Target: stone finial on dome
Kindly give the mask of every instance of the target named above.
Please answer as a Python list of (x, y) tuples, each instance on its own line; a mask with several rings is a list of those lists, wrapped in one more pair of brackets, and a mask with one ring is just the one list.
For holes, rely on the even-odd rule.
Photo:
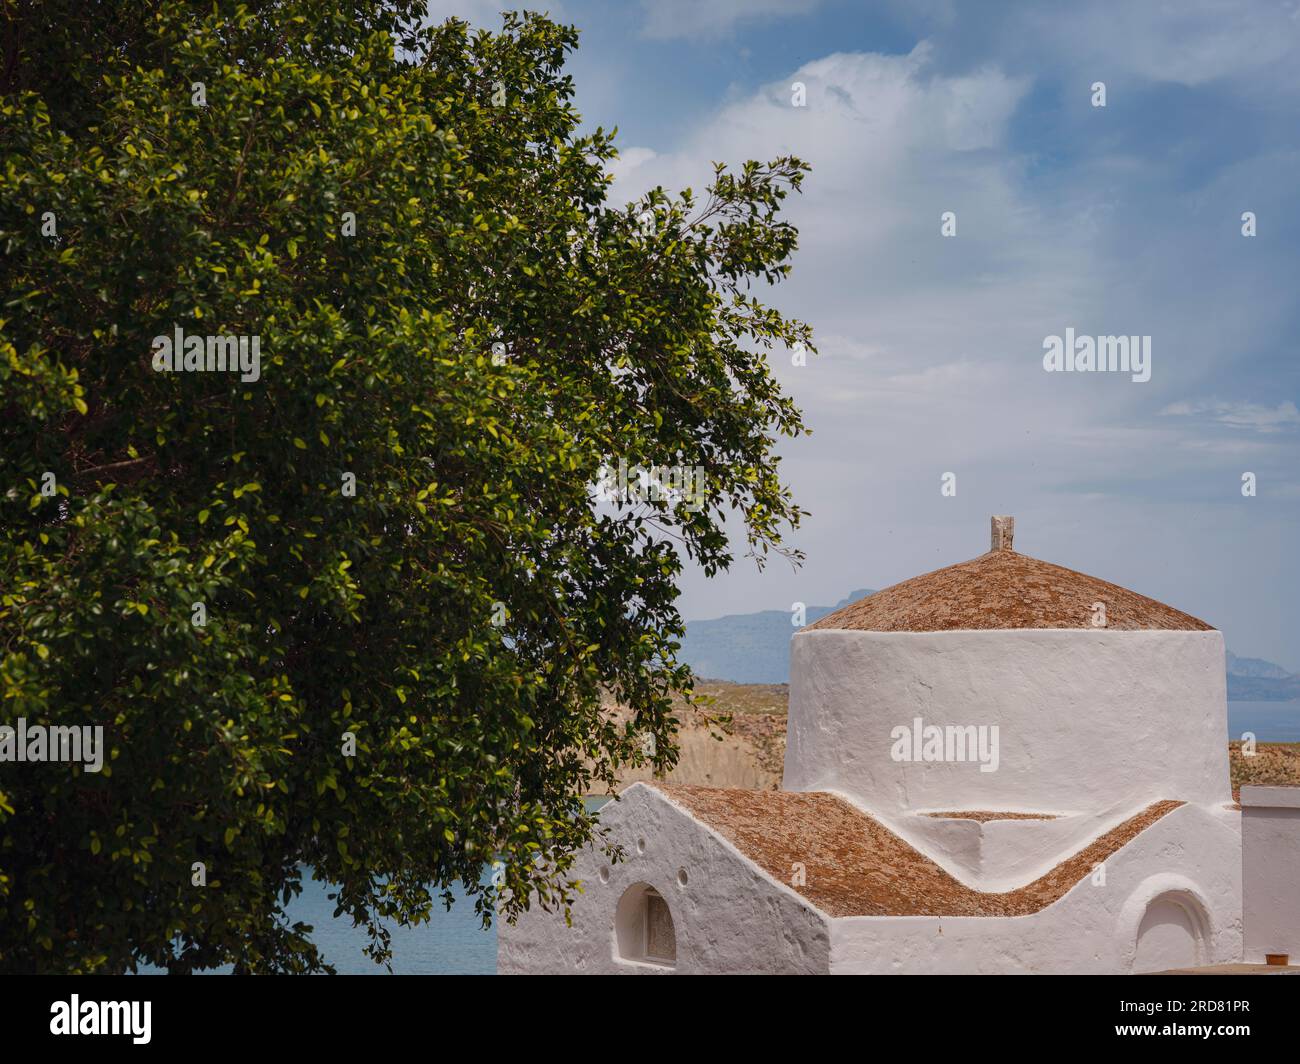
[(1012, 551), (1013, 547), (1014, 527), (1014, 517), (1005, 515), (993, 515), (991, 519), (991, 551)]

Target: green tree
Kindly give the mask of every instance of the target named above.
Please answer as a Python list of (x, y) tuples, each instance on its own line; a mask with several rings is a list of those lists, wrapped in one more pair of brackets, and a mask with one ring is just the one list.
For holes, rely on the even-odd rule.
[[(674, 659), (682, 631), (675, 588), (686, 557), (713, 574), (734, 561), (724, 521), (730, 513), (759, 564), (801, 515), (779, 478), (773, 441), (805, 430), (768, 368), (767, 351), (812, 341), (808, 328), (759, 303), (748, 288), (784, 277), (797, 235), (778, 210), (806, 169), (793, 157), (716, 171), (705, 196), (656, 190), (634, 205), (607, 204), (612, 134), (580, 134), (564, 63), (578, 33), (536, 15), (506, 15), (501, 32), (471, 32), (462, 21), (422, 28), (414, 1), (5, 3), (0, 125), (0, 666), (3, 725), (102, 725), (108, 750), (101, 772), (70, 764), (0, 763), (0, 968), (11, 971), (124, 971), (146, 962), (183, 972), (229, 963), (246, 972), (321, 970), (308, 927), (288, 923), (284, 907), (313, 873), (336, 891), (338, 910), (368, 928), (375, 959), (389, 956), (381, 918), (418, 924), (463, 881), (483, 918), (572, 901), (571, 855), (600, 835), (580, 798), (626, 764), (675, 762), (673, 702), (692, 698), (690, 672)], [(184, 335), (258, 338), (259, 372), (159, 372), (154, 337)], [(704, 493), (601, 503), (598, 472), (620, 461), (702, 469)], [(601, 707), (610, 693), (633, 710), (619, 725)]]

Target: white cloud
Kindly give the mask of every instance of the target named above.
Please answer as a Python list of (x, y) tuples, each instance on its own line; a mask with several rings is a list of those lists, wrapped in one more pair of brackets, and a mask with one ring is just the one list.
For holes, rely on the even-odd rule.
[(1204, 401), (1197, 402), (1181, 401), (1167, 405), (1158, 412), (1164, 416), (1197, 416), (1206, 415), (1214, 422), (1235, 428), (1249, 429), (1262, 433), (1273, 433), (1300, 426), (1300, 410), (1293, 401), (1284, 401), (1273, 407), (1250, 402)]
[(620, 148), (618, 157), (609, 164), (609, 173), (615, 178), (616, 182), (629, 180), (639, 168), (657, 158), (657, 153), (650, 148), (633, 146), (629, 148)]
[(1152, 80), (1195, 86), (1223, 78), (1247, 76), (1295, 55), (1300, 24), (1295, 3), (1244, 5), (1238, 0), (1182, 0), (1175, 4), (1082, 4), (1039, 9), (1033, 13), (1034, 32), (1030, 36), (1042, 39), (1049, 48), (1097, 69), (1102, 79), (1107, 68)]
[[(1151, 161), (1107, 154), (1104, 141), (1076, 167), (1041, 180), (1012, 144), (1012, 124), (1031, 84), (992, 63), (949, 74), (938, 65), (939, 50), (923, 42), (907, 55), (837, 53), (811, 61), (755, 92), (721, 104), (676, 144), (630, 152), (611, 194), (615, 202), (631, 200), (651, 186), (704, 188), (714, 159), (733, 165), (791, 152), (812, 163), (803, 195), (786, 201), (801, 238), (791, 279), (769, 295), (783, 311), (813, 323), (821, 353), (801, 369), (774, 355), (774, 371), (804, 411), (814, 436), (783, 446), (783, 471), (810, 517), (792, 541), (809, 556), (799, 572), (775, 565), (760, 578), (743, 562), (721, 578), (687, 577), (683, 611), (688, 618), (769, 606), (780, 601), (835, 602), (850, 586), (882, 585), (980, 552), (989, 513), (1016, 513), (1023, 521), (1025, 550), (1124, 583), (1224, 623), (1251, 617), (1244, 585), (1236, 601), (1210, 609), (1180, 585), (1187, 573), (1222, 548), (1212, 522), (1195, 522), (1208, 505), (1234, 500), (1244, 459), (1273, 485), (1282, 480), (1294, 407), (1227, 404), (1200, 417), (1156, 417), (1181, 394), (1204, 389), (1242, 352), (1266, 349), (1289, 305), (1281, 277), (1246, 258), (1256, 248), (1236, 235), (1235, 187), (1192, 186), (1184, 201), (1146, 213), (1133, 211), (1166, 177)], [(1042, 340), (1069, 325), (1082, 334), (1144, 334), (1153, 336), (1153, 381), (1139, 385), (1120, 375), (1043, 373)], [(1207, 255), (1203, 242), (1224, 215), (1222, 254)], [(940, 496), (940, 475), (958, 473), (958, 497)], [(957, 237), (940, 236), (940, 214), (957, 214)], [(1120, 559), (1098, 527), (1115, 528), (1125, 547)], [(807, 108), (791, 107), (791, 84), (807, 86)], [(1227, 426), (1254, 430), (1249, 437), (1223, 438)], [(1272, 651), (1264, 641), (1237, 644)]]
[(1049, 71), (1087, 89), (1093, 80), (1104, 80), (1123, 97), (1122, 85), (1136, 81), (1179, 84), (1190, 87), (1232, 82), (1253, 92), (1294, 95), (1300, 86), (1293, 71), (1300, 45), (1300, 4), (1290, 0), (1251, 3), (1240, 0), (1180, 0), (1176, 3), (1079, 2), (1068, 4), (1044, 4), (1039, 0), (1002, 0), (997, 4), (959, 5), (949, 0), (889, 0), (894, 16), (921, 36), (940, 38), (946, 57), (965, 63), (976, 57), (994, 55), (1011, 68)]

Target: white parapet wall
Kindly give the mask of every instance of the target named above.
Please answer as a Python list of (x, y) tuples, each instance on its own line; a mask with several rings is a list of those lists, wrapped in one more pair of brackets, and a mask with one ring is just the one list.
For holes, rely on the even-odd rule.
[(533, 909), (498, 930), (498, 970), (502, 973), (665, 974), (673, 973), (1130, 973), (1234, 962), (1242, 956), (1241, 916), (1240, 819), (1233, 811), (1184, 804), (1158, 819), (1046, 907), (1017, 916), (924, 916), (925, 898), (914, 916), (830, 916), (755, 864), (699, 816), (654, 788), (636, 783), (616, 808), (602, 810), (601, 822), (626, 852), (626, 859), (614, 865), (593, 849), (581, 854), (574, 869), (586, 885), (573, 907), (571, 925), (558, 913)]
[(1263, 963), (1269, 954), (1289, 955), (1291, 964), (1300, 963), (1300, 787), (1243, 786), (1241, 790), (1244, 948), (1244, 962)]
[[(1229, 802), (1224, 644), (1219, 631), (1137, 631), (1026, 629), (910, 633), (827, 629), (803, 631), (793, 637), (789, 721), (784, 780), (785, 789), (838, 791), (884, 818), (910, 811), (974, 809), (1044, 813), (1091, 813), (1168, 798), (1213, 805)], [(987, 770), (976, 761), (928, 760), (916, 749), (909, 760), (898, 760), (894, 730), (917, 725), (998, 730), (996, 770)]]
[(1234, 860), (1241, 847), (1237, 818), (1226, 811), (1184, 805), (1154, 824), (1105, 862), (1104, 873), (1085, 877), (1058, 901), (1036, 914), (1013, 917), (850, 917), (831, 920), (831, 974), (1132, 974), (1237, 962), (1242, 950), (1240, 871)]

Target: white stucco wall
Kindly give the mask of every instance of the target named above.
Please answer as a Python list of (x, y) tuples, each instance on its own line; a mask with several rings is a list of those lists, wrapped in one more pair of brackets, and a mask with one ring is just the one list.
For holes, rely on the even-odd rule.
[[(1170, 965), (1230, 963), (1242, 958), (1240, 815), (1229, 810), (1186, 805), (1161, 819), (1106, 861), (1104, 883), (1086, 877), (1053, 906), (1024, 917), (825, 917), (783, 884), (777, 884), (693, 816), (650, 788), (635, 785), (605, 820), (633, 857), (612, 869), (608, 883), (599, 880), (603, 859), (591, 853), (581, 858), (588, 889), (574, 906), (571, 928), (557, 915), (531, 911), (516, 925), (500, 926), (497, 969), (503, 973), (641, 974), (696, 973), (1123, 973)], [(615, 912), (625, 889), (648, 882), (669, 902), (675, 924), (678, 960), (674, 969), (620, 961), (615, 950)], [(685, 889), (676, 882), (680, 868), (689, 871)]]
[[(1151, 910), (1160, 921), (1172, 902), (1180, 907), (1197, 927), (1196, 962), (1200, 964), (1233, 963), (1241, 958), (1241, 875), (1236, 860), (1240, 847), (1240, 822), (1235, 814), (1188, 805), (1169, 813), (1106, 861), (1104, 885), (1086, 877), (1055, 904), (1034, 915), (1010, 918), (965, 917), (843, 918), (831, 922), (831, 970), (833, 974), (900, 974), (1129, 973), (1138, 969), (1140, 933)], [(1161, 927), (1163, 952), (1145, 941), (1146, 956), (1180, 956), (1179, 944)]]
[(996, 892), (1010, 889), (1036, 879), (1056, 866), (1064, 854), (1071, 854), (1135, 815), (1135, 808), (1126, 804), (1091, 813), (1062, 815), (1053, 820), (1000, 820), (983, 822), (958, 818), (935, 818), (920, 814), (875, 815), (886, 827), (940, 864), (956, 879), (978, 890)]
[(1244, 786), (1241, 791), (1243, 848), (1242, 859), (1244, 883), (1244, 960), (1248, 963), (1263, 963), (1268, 953), (1289, 954), (1292, 964), (1300, 963), (1300, 788)]
[[(704, 824), (658, 791), (641, 783), (624, 790), (621, 801), (603, 806), (599, 818), (628, 853), (628, 859), (614, 866), (593, 849), (583, 853), (576, 862), (575, 874), (584, 880), (584, 893), (572, 906), (572, 926), (566, 926), (562, 914), (531, 910), (514, 925), (499, 924), (498, 972), (502, 974), (581, 974), (756, 973), (825, 974), (829, 967), (829, 921), (784, 884), (777, 884)], [(616, 956), (614, 915), (625, 889), (637, 883), (650, 883), (669, 904), (676, 934), (677, 960), (674, 968), (625, 962)], [(688, 881), (682, 887), (677, 879), (684, 868)], [(601, 881), (601, 869), (608, 870), (608, 882)]]
[[(794, 636), (785, 788), (833, 791), (859, 806), (977, 889), (1005, 890), (1024, 885), (1152, 802), (1172, 798), (1189, 803), (1162, 818), (1107, 860), (1103, 884), (1087, 877), (1051, 907), (1024, 917), (828, 917), (749, 861), (718, 833), (652, 786), (633, 785), (600, 817), (629, 859), (613, 867), (595, 850), (581, 855), (574, 872), (586, 882), (568, 927), (560, 914), (534, 911), (499, 930), (498, 969), (504, 973), (872, 973), (1128, 972), (1176, 965), (1228, 963), (1242, 960), (1242, 815), (1230, 809), (1223, 641), (1219, 633), (1031, 630), (908, 634), (818, 630)], [(1296, 927), (1300, 808), (1264, 809), (1255, 826), (1258, 861), (1246, 860), (1248, 876), (1262, 869), (1260, 905)], [(676, 933), (677, 963), (671, 969), (621, 959), (616, 944), (615, 915), (625, 889), (647, 883), (669, 903)], [(894, 761), (891, 730), (920, 716), (925, 725), (998, 726), (998, 771), (981, 773), (979, 763)], [(918, 812), (965, 810), (1057, 813), (1061, 820), (973, 823), (922, 818)], [(1259, 919), (1261, 951), (1300, 953), (1300, 943)]]
[[(1229, 801), (1224, 645), (1218, 632), (1217, 631), (1012, 630), (892, 633), (834, 630), (803, 631), (793, 636), (789, 720), (784, 782), (786, 790), (836, 790), (887, 819), (907, 811), (973, 809), (1087, 814), (1169, 798), (1212, 804)], [(999, 764), (995, 772), (981, 772), (979, 763), (893, 761), (891, 729), (911, 725), (916, 717), (926, 725), (998, 726)]]

